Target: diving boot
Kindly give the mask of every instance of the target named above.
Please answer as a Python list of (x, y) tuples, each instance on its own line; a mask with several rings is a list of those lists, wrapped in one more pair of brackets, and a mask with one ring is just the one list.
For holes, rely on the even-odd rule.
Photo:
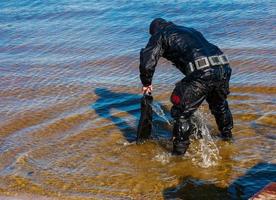
[(231, 131), (224, 131), (222, 132), (221, 133), (221, 138), (225, 141), (231, 141), (233, 139)]
[(172, 155), (184, 155), (186, 152), (189, 146), (190, 142), (188, 140), (184, 141), (186, 140), (182, 140), (174, 139), (173, 142), (173, 148)]
[(187, 120), (183, 118), (182, 118), (175, 120), (173, 131), (173, 147), (172, 154), (175, 155), (184, 155), (188, 148), (190, 143), (189, 140), (189, 128), (190, 128), (189, 124)]

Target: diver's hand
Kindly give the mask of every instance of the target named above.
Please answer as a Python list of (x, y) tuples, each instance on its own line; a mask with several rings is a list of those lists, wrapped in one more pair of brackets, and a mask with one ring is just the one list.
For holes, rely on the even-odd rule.
[(148, 94), (152, 93), (153, 88), (152, 85), (148, 85), (150, 86), (145, 86), (147, 87), (143, 86), (142, 89), (142, 93), (144, 94)]

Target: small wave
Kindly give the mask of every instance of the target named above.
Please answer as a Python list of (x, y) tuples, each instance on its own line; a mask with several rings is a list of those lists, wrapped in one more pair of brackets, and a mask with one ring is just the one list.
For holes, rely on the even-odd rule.
[(265, 126), (269, 126), (276, 127), (276, 113), (274, 112), (271, 112), (267, 113), (257, 119), (256, 122), (257, 124)]

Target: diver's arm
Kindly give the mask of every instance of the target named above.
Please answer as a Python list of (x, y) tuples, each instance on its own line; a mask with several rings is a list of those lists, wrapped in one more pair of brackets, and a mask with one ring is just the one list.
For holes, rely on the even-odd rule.
[[(140, 67), (139, 65), (140, 73), (140, 78), (143, 85), (143, 88), (149, 88), (149, 86), (151, 86), (152, 79), (155, 69), (156, 66), (159, 59), (162, 55), (163, 54), (162, 43), (162, 35), (160, 34), (154, 34), (150, 39), (146, 47), (147, 48), (142, 49), (140, 53)], [(152, 90), (152, 89), (153, 88), (149, 89)]]

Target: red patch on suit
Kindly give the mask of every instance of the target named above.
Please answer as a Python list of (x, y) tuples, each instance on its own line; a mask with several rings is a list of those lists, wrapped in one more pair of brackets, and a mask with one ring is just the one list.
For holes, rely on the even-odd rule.
[(180, 97), (174, 94), (171, 96), (171, 99), (172, 103), (177, 105), (180, 104), (181, 100)]

